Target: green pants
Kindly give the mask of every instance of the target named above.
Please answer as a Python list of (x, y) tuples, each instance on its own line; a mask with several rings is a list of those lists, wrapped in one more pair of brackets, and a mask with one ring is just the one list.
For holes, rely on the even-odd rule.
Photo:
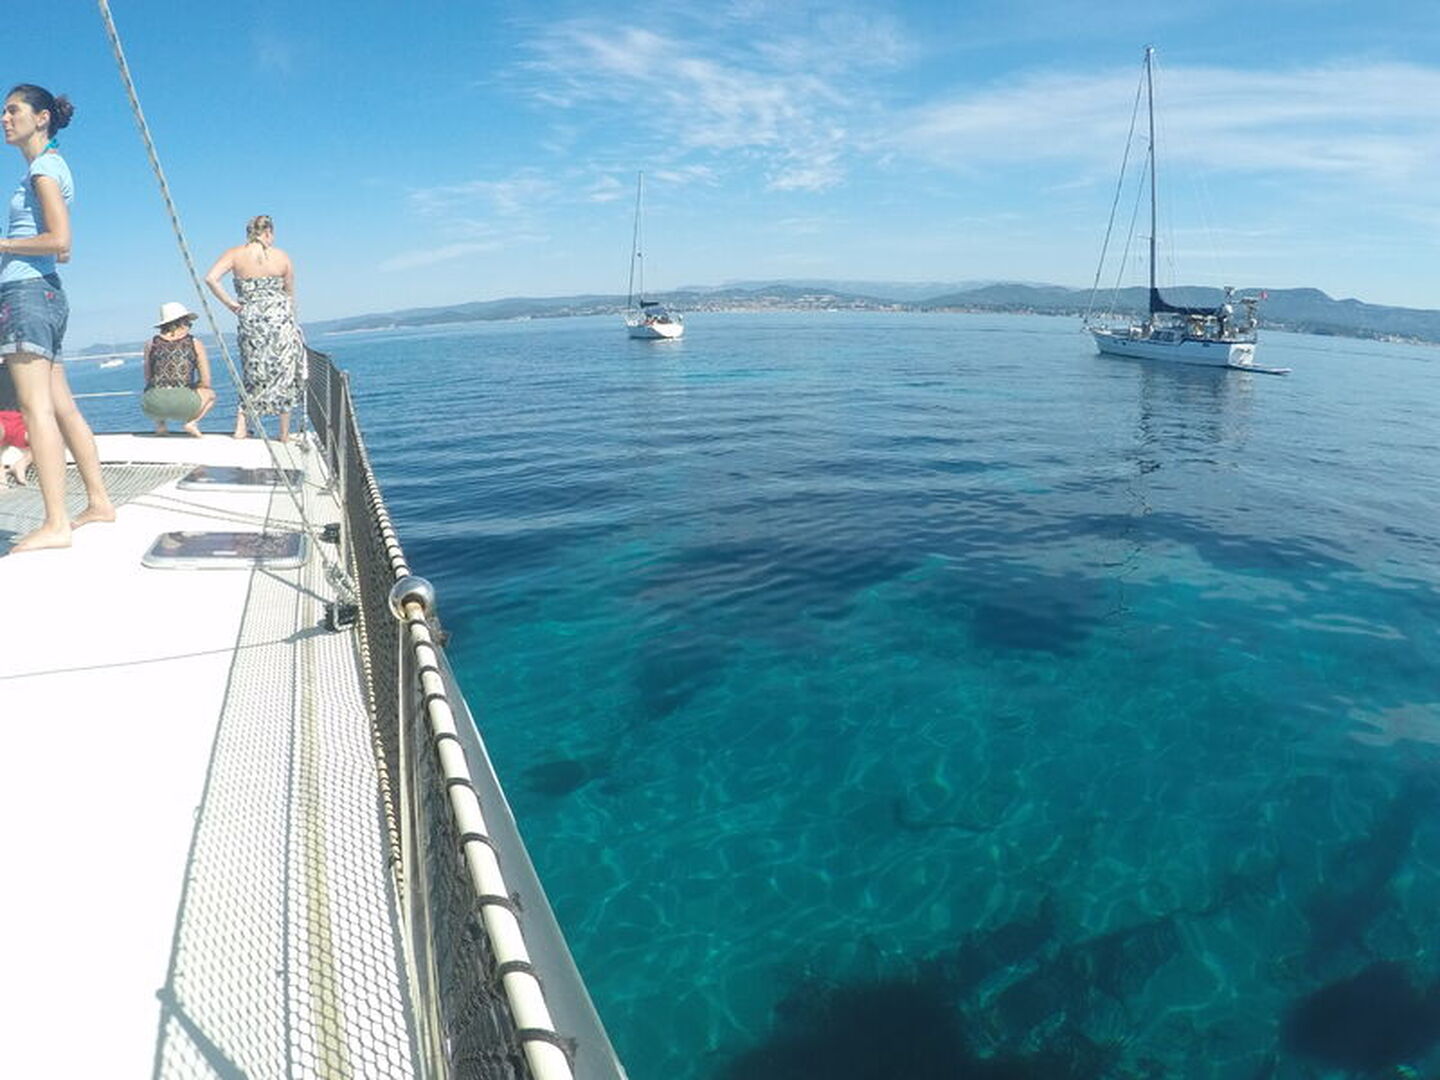
[(196, 390), (186, 387), (152, 387), (144, 392), (141, 403), (142, 411), (153, 420), (160, 421), (188, 422), (196, 417), (200, 411), (202, 404), (200, 396)]

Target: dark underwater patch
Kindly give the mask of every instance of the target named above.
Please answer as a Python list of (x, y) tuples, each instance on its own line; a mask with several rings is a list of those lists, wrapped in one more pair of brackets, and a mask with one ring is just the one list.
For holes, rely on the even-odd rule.
[(936, 623), (954, 623), (963, 618), (971, 647), (995, 652), (1018, 651), (1075, 655), (1113, 607), (1109, 582), (1081, 574), (1045, 574), (1008, 560), (971, 560), (963, 564), (933, 563), (907, 580), (907, 602)]
[(918, 1080), (948, 1080), (978, 1074), (965, 1071), (974, 1065), (959, 1027), (959, 1017), (934, 980), (897, 980), (838, 987), (805, 987), (777, 1006), (777, 1027), (769, 1040), (738, 1057), (718, 1074), (724, 1080), (880, 1080), (901, 1076)]
[(540, 763), (524, 770), (521, 775), (522, 784), (529, 790), (538, 794), (556, 798), (571, 794), (592, 781), (606, 775), (608, 768), (605, 760), (597, 756), (580, 758), (562, 758)]
[(786, 622), (799, 616), (837, 618), (849, 612), (856, 596), (867, 589), (912, 571), (918, 559), (874, 546), (868, 547), (845, 543), (824, 544), (818, 535), (801, 540), (778, 536), (772, 541), (723, 541), (690, 547), (646, 573), (636, 598), (656, 608), (691, 612), (708, 619), (739, 606), (773, 611)]
[(970, 633), (973, 644), (980, 648), (995, 651), (1043, 652), (1063, 656), (1076, 654), (1099, 623), (1101, 591), (1097, 583), (1079, 576), (1057, 577), (1042, 576), (1025, 579), (1000, 590), (986, 590), (970, 611)]
[(633, 684), (640, 717), (647, 722), (661, 721), (682, 709), (701, 692), (723, 678), (728, 662), (728, 647), (714, 636), (672, 632), (663, 638), (653, 637), (639, 643), (633, 670)]
[(982, 648), (999, 651), (1047, 652), (1058, 655), (1072, 655), (1089, 634), (1088, 627), (1063, 604), (1053, 604), (1046, 608), (1006, 601), (981, 603), (971, 612), (971, 634), (974, 644)]
[(1068, 961), (1086, 984), (1122, 1003), (1129, 997), (1139, 994), (1151, 977), (1181, 951), (1181, 937), (1173, 917), (1164, 917), (1085, 940), (1067, 951)]
[(1430, 818), (1440, 806), (1440, 781), (1427, 775), (1410, 776), (1394, 799), (1379, 812), (1373, 825), (1361, 836), (1338, 848), (1327, 860), (1323, 886), (1310, 895), (1302, 907), (1310, 930), (1310, 960), (1317, 965), (1349, 949), (1362, 956), (1366, 951), (1365, 936), (1374, 921), (1394, 903), (1389, 884), (1409, 857), (1414, 834), (1420, 821)]
[(955, 951), (937, 957), (937, 971), (954, 993), (964, 996), (993, 976), (1031, 962), (1053, 944), (1058, 924), (1057, 906), (1053, 897), (1047, 894), (1034, 914), (1009, 921), (992, 930), (968, 933)]
[(1083, 940), (1046, 956), (1035, 968), (1003, 989), (994, 999), (993, 1014), (999, 1025), (1013, 1036), (1044, 1030), (1059, 1017), (1081, 1024), (1108, 999), (1122, 1005), (1141, 993), (1152, 976), (1181, 950), (1181, 936), (1173, 918), (1166, 917)]
[(1031, 1055), (984, 1057), (972, 1051), (957, 1007), (945, 979), (932, 970), (919, 976), (839, 986), (806, 986), (776, 1007), (776, 1028), (770, 1039), (732, 1060), (716, 1074), (720, 1080), (956, 1080), (1099, 1080), (1110, 1075), (1117, 1053), (1091, 1041), (1072, 1026), (1064, 1026)]
[(995, 927), (967, 933), (956, 948), (918, 960), (909, 975), (838, 985), (807, 982), (776, 1006), (774, 1030), (767, 1040), (733, 1059), (716, 1074), (722, 1080), (888, 1080), (895, 1077), (956, 1080), (1108, 1080), (1121, 1076), (1158, 1076), (1141, 1060), (1139, 1074), (1120, 1071), (1126, 1044), (1125, 1036), (1096, 1038), (1085, 1025), (1102, 1014), (1113, 1025), (1116, 1008), (1127, 1011), (1153, 975), (1181, 950), (1181, 936), (1173, 918), (1161, 918), (1066, 945), (1061, 941), (1057, 898), (1048, 894), (1031, 909)]
[(1354, 976), (1330, 984), (1301, 999), (1284, 1019), (1282, 1044), (1290, 1052), (1333, 1068), (1368, 1074), (1415, 1059), (1440, 1042), (1440, 988), (1418, 989), (1400, 964), (1387, 961), (1373, 964)]

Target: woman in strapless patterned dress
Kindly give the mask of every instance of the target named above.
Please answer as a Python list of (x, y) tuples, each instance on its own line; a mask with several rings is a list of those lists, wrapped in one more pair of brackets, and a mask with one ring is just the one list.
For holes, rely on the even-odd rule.
[[(269, 215), (259, 215), (247, 223), (246, 243), (223, 253), (206, 275), (206, 283), (219, 300), (238, 317), (237, 337), (242, 361), (244, 389), (259, 417), (279, 414), (279, 441), (289, 441), (290, 413), (300, 402), (305, 374), (305, 347), (294, 312), (294, 270), (289, 255), (274, 245), (274, 225)], [(243, 405), (238, 411), (234, 435), (238, 440), (248, 435)], [(238, 299), (228, 296), (221, 279), (231, 274)]]

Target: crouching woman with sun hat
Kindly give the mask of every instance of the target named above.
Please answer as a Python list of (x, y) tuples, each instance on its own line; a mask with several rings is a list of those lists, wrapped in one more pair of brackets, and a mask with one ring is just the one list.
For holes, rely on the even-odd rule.
[(197, 423), (214, 405), (217, 396), (212, 388), (209, 362), (205, 346), (191, 334), (191, 326), (197, 317), (178, 302), (167, 302), (162, 305), (156, 334), (146, 346), (144, 353), (145, 388), (141, 403), (142, 410), (154, 422), (156, 434), (168, 435), (168, 422), (180, 422), (188, 434), (197, 437), (202, 435)]

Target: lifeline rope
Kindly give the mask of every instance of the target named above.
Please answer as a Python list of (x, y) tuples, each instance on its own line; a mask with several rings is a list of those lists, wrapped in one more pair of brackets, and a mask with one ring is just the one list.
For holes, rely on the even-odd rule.
[(344, 568), (328, 554), (305, 510), (302, 494), (290, 478), (289, 471), (280, 460), (275, 448), (258, 419), (258, 414), (231, 355), (225, 338), (219, 328), (196, 268), (152, 136), (148, 127), (107, 0), (96, 0), (126, 92), (186, 267), (209, 326), (216, 340), (247, 419), (255, 421), (276, 473), (294, 504), (302, 526), (322, 560), (326, 577), (341, 599), (354, 603), (359, 592)]

